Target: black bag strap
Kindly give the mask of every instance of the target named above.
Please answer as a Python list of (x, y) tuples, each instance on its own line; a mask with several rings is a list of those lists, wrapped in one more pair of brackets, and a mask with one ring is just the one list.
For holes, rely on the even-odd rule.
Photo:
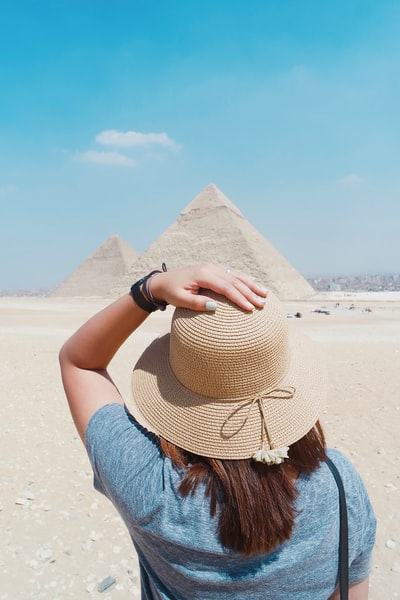
[(331, 459), (327, 458), (326, 461), (327, 465), (331, 471), (338, 487), (339, 493), (340, 523), (339, 546), (339, 577), (340, 599), (343, 600), (348, 600), (349, 571), (348, 562), (348, 529), (347, 510), (344, 486), (339, 472)]

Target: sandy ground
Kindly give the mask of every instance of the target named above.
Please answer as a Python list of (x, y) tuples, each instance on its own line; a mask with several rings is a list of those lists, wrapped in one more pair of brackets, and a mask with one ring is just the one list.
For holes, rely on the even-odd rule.
[[(73, 428), (60, 382), (57, 353), (64, 340), (88, 317), (108, 301), (23, 298), (0, 298), (0, 384), (1, 388), (0, 421), (1, 490), (0, 497), (0, 599), (81, 599), (95, 597), (119, 599), (139, 597), (137, 562), (133, 548), (123, 525), (110, 503), (93, 489), (91, 470), (82, 445)], [(400, 597), (400, 471), (399, 467), (400, 327), (400, 294), (345, 296), (325, 294), (313, 302), (287, 304), (288, 312), (301, 311), (302, 319), (290, 319), (290, 327), (301, 328), (319, 343), (328, 360), (331, 379), (328, 406), (323, 420), (330, 446), (338, 447), (351, 458), (361, 473), (372, 499), (378, 519), (378, 531), (369, 596), (373, 600), (389, 600)], [(154, 314), (127, 343), (114, 360), (111, 371), (129, 404), (131, 367), (141, 351), (157, 333), (167, 329), (170, 314)], [(110, 575), (117, 582), (100, 595), (97, 585)], [(327, 308), (331, 315), (311, 312), (311, 308)], [(354, 301), (355, 309), (348, 308)]]

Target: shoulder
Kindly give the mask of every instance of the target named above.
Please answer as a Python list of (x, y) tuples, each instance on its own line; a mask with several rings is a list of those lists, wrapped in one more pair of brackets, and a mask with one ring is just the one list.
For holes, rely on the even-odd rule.
[(358, 473), (355, 467), (349, 458), (344, 455), (341, 451), (331, 448), (327, 448), (327, 455), (335, 465), (341, 474), (345, 475), (348, 473), (348, 475)]
[(374, 532), (376, 527), (376, 521), (373, 508), (371, 503), (367, 489), (362, 479), (361, 475), (353, 464), (347, 457), (337, 450), (329, 449), (328, 456), (336, 466), (342, 479), (345, 491), (348, 514), (350, 519), (354, 519), (360, 529), (364, 527), (370, 530), (371, 536)]
[(349, 542), (350, 578), (350, 583), (357, 583), (365, 579), (368, 575), (371, 569), (372, 554), (375, 543), (376, 527), (376, 517), (366, 488), (360, 474), (350, 460), (337, 450), (329, 450), (328, 455), (337, 468), (341, 476), (345, 490), (349, 532)]
[(153, 444), (157, 442), (157, 437), (146, 431), (134, 418), (129, 412), (125, 405), (116, 403), (110, 403), (99, 408), (92, 416), (87, 426), (85, 433), (85, 445), (87, 447), (95, 443), (108, 442), (115, 444), (122, 440), (127, 440), (139, 442), (147, 440)]
[[(372, 531), (375, 526), (375, 518), (374, 513), (366, 487), (359, 472), (350, 460), (341, 452), (335, 449), (328, 449), (327, 454), (336, 467), (342, 480), (345, 492), (349, 518), (354, 520), (354, 525), (358, 527), (357, 523), (364, 522), (369, 524)], [(335, 503), (337, 498), (337, 486), (334, 477), (326, 463), (322, 463), (318, 469), (309, 476), (302, 476), (299, 481), (299, 486), (300, 492), (312, 498), (316, 493), (322, 499), (326, 506)]]
[(336, 467), (343, 481), (345, 488), (356, 483), (364, 487), (361, 477), (360, 473), (350, 459), (337, 449), (328, 449), (327, 454)]
[(160, 447), (158, 439), (155, 435), (148, 432), (137, 422), (123, 405), (115, 404), (109, 404), (98, 409), (89, 421), (86, 432), (85, 441), (88, 456), (92, 466), (94, 477), (94, 487), (111, 501), (127, 522), (132, 522), (154, 511), (163, 502), (164, 478), (164, 466), (165, 460)]
[(336, 467), (341, 477), (347, 495), (351, 496), (354, 492), (358, 495), (367, 496), (367, 492), (364, 484), (361, 475), (354, 465), (351, 460), (338, 450), (334, 449), (328, 449), (327, 454)]
[(100, 477), (114, 477), (117, 472), (121, 475), (126, 469), (130, 473), (140, 472), (147, 467), (152, 466), (160, 459), (161, 453), (158, 438), (144, 429), (132, 416), (124, 405), (118, 404), (108, 404), (97, 410), (89, 421), (85, 434), (85, 446), (95, 474)]

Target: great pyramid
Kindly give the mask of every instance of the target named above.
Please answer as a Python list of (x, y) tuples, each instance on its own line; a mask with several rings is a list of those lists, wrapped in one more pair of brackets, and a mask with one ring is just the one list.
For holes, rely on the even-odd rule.
[(314, 290), (309, 284), (287, 261), (244, 217), (238, 208), (213, 184), (209, 184), (183, 210), (177, 220), (136, 259), (128, 273), (122, 276), (113, 293), (118, 294), (129, 289), (132, 283), (153, 269), (160, 268), (163, 261), (171, 268), (202, 262), (214, 262), (242, 270), (256, 277), (258, 281), (273, 291), (283, 300), (306, 298), (313, 294)]
[(139, 256), (135, 249), (117, 235), (112, 235), (90, 256), (63, 282), (52, 292), (52, 296), (60, 297), (105, 296), (109, 294), (111, 289), (113, 289), (120, 279), (130, 268), (132, 264)]

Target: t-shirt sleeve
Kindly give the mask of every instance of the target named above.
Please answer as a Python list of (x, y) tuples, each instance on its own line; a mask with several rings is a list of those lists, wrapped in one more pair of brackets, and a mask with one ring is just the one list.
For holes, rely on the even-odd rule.
[(147, 432), (130, 414), (124, 405), (114, 403), (106, 405), (97, 410), (89, 421), (85, 434), (85, 445), (94, 475), (94, 486), (96, 490), (102, 493), (113, 501), (120, 496), (121, 490), (129, 484), (133, 487), (140, 488), (141, 476), (150, 469), (155, 469), (160, 463), (160, 450), (157, 438), (152, 434)]
[(372, 567), (372, 556), (375, 543), (376, 527), (376, 518), (369, 498), (363, 483), (359, 478), (360, 490), (360, 512), (359, 517), (361, 522), (360, 545), (359, 553), (350, 564), (350, 583), (354, 584), (363, 581), (370, 574)]

